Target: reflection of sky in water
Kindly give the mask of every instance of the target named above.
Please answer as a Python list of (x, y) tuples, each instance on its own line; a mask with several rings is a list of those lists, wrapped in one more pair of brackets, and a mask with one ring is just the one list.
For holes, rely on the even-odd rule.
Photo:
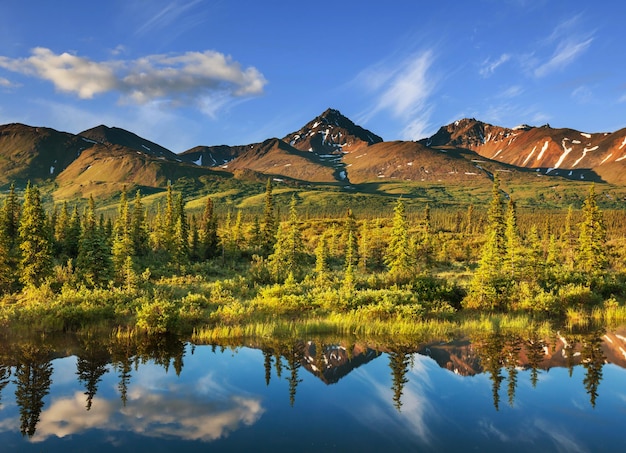
[(90, 411), (86, 411), (84, 389), (76, 380), (76, 358), (54, 360), (53, 384), (44, 406), (35, 436), (29, 441), (21, 438), (19, 412), (14, 399), (15, 386), (13, 382), (2, 390), (0, 412), (0, 445), (16, 451), (64, 451), (68, 449), (104, 451), (113, 447), (124, 450), (149, 449), (154, 451), (198, 449), (208, 448), (213, 451), (318, 451), (322, 450), (341, 451), (546, 451), (571, 452), (621, 451), (626, 445), (623, 423), (626, 418), (626, 371), (614, 365), (604, 365), (596, 407), (592, 408), (583, 384), (585, 368), (576, 367), (571, 378), (563, 367), (542, 371), (536, 389), (531, 386), (529, 371), (519, 370), (515, 398), (512, 406), (508, 402), (506, 371), (502, 371), (499, 411), (493, 407), (492, 382), (487, 374), (464, 378), (441, 368), (429, 358), (415, 354), (403, 389), (401, 411), (394, 406), (389, 357), (383, 355), (356, 369), (336, 384), (326, 385), (303, 368), (299, 368), (299, 382), (293, 408), (289, 403), (288, 371), (285, 360), (280, 380), (273, 363), (271, 383), (266, 385), (261, 351), (246, 349), (211, 352), (211, 348), (198, 346), (192, 356), (188, 347), (181, 375), (148, 362), (132, 369), (126, 407), (119, 397), (117, 371), (109, 366), (100, 383)]

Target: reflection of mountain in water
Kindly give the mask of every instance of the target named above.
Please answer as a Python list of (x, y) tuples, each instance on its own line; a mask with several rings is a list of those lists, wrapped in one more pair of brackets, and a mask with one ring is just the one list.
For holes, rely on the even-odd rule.
[[(517, 361), (517, 366), (524, 369), (536, 368), (547, 371), (558, 367), (571, 368), (585, 363), (584, 347), (588, 340), (589, 334), (577, 334), (557, 333), (554, 338), (547, 340), (508, 336), (503, 336), (502, 341), (504, 346), (513, 339), (519, 340), (520, 351)], [(436, 361), (439, 366), (462, 376), (472, 376), (485, 372), (483, 352), (487, 343), (495, 341), (493, 337), (488, 337), (459, 340), (445, 343), (441, 342), (436, 342), (420, 345), (416, 352), (429, 357)], [(612, 363), (626, 370), (626, 328), (610, 332), (598, 332), (594, 335), (602, 340), (600, 348), (607, 363)]]
[(380, 356), (381, 352), (368, 348), (362, 348), (355, 345), (350, 352), (346, 347), (334, 344), (330, 345), (319, 344), (319, 345), (309, 340), (305, 345), (302, 361), (304, 368), (322, 380), (325, 384), (333, 384), (338, 382), (342, 378), (358, 367)]

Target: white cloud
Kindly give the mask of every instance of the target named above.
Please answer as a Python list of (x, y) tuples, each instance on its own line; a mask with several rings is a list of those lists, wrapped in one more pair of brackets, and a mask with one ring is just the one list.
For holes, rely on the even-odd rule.
[(576, 40), (572, 38), (559, 43), (551, 58), (546, 62), (535, 68), (534, 73), (536, 77), (543, 77), (557, 70), (563, 69), (588, 49), (594, 38), (589, 38), (582, 41)]
[(498, 67), (510, 60), (511, 56), (505, 53), (500, 56), (497, 60), (493, 61), (489, 59), (485, 60), (480, 70), (479, 71), (480, 75), (484, 77), (488, 77), (493, 74)]
[(174, 1), (169, 3), (151, 16), (144, 24), (135, 31), (135, 34), (140, 35), (145, 34), (155, 29), (162, 30), (166, 27), (178, 21), (196, 5), (202, 3), (202, 0), (193, 0), (187, 3)]
[(17, 86), (14, 84), (9, 80), (5, 78), (0, 77), (0, 87), (7, 88), (11, 88)]
[(119, 92), (122, 102), (144, 104), (154, 101), (164, 101), (174, 106), (183, 105), (197, 105), (197, 99), (209, 99), (219, 94), (217, 97), (237, 98), (263, 94), (264, 87), (267, 82), (263, 75), (254, 67), (244, 68), (230, 57), (215, 51), (191, 52), (180, 54), (151, 55), (135, 60), (116, 60), (99, 62), (67, 53), (57, 55), (49, 49), (40, 47), (33, 50), (31, 57), (19, 59), (0, 57), (0, 67), (13, 71), (49, 81), (60, 91), (74, 94), (83, 99), (90, 99), (97, 95), (110, 92)]
[(591, 102), (593, 99), (593, 94), (591, 90), (586, 86), (580, 86), (573, 90), (571, 97), (578, 102), (583, 104)]
[(514, 85), (502, 91), (499, 95), (500, 98), (506, 98), (508, 99), (516, 97), (520, 95), (524, 92), (524, 88), (522, 86), (518, 85)]
[(562, 22), (557, 25), (549, 36), (541, 43), (542, 47), (555, 47), (550, 57), (545, 62), (541, 63), (534, 62), (536, 65), (532, 73), (537, 77), (543, 77), (558, 70), (561, 70), (574, 61), (588, 49), (593, 41), (593, 33), (580, 31), (580, 24), (581, 15), (577, 15)]
[(411, 140), (421, 138), (425, 132), (429, 130), (429, 120), (431, 109), (427, 102), (434, 90), (436, 82), (430, 71), (434, 59), (432, 51), (428, 50), (417, 54), (413, 54), (394, 65), (380, 63), (365, 70), (357, 77), (357, 81), (375, 95), (375, 103), (365, 114), (361, 115), (360, 122), (365, 122), (382, 111), (390, 112), (392, 116), (403, 123), (402, 138)]

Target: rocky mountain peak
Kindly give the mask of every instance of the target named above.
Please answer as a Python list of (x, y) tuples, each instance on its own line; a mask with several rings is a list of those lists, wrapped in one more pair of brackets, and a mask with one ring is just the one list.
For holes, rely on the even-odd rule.
[(299, 130), (286, 136), (283, 140), (295, 148), (304, 151), (314, 152), (320, 154), (337, 154), (343, 152), (350, 152), (363, 146), (367, 146), (384, 141), (381, 137), (358, 125), (335, 109), (329, 108)]

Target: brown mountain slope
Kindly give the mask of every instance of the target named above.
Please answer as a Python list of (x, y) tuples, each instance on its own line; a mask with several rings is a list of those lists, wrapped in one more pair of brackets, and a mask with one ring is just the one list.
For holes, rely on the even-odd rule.
[(187, 163), (192, 163), (199, 166), (205, 166), (210, 167), (223, 166), (249, 149), (250, 145), (231, 146), (225, 145), (219, 145), (215, 146), (197, 146), (185, 151), (177, 156)]
[(100, 125), (82, 132), (79, 135), (102, 144), (111, 146), (115, 145), (119, 145), (160, 158), (164, 158), (170, 160), (180, 160), (178, 155), (163, 147), (155, 143), (145, 139), (133, 133), (117, 127), (108, 127), (104, 125)]
[(626, 179), (622, 171), (623, 161), (626, 157), (626, 128), (613, 133), (587, 133), (565, 128), (555, 129), (547, 125), (540, 127), (522, 126), (512, 129), (495, 126), (472, 119), (463, 119), (442, 127), (435, 135), (420, 142), (428, 146), (454, 146), (472, 150), (484, 157), (520, 167), (540, 169), (546, 174), (562, 176), (573, 179), (592, 179), (598, 175), (607, 182), (624, 183)]
[(313, 153), (299, 151), (281, 140), (274, 138), (258, 144), (246, 145), (247, 150), (236, 158), (220, 167), (231, 172), (246, 170), (250, 170), (278, 177), (282, 176), (303, 181), (324, 183), (337, 181), (336, 175), (337, 171), (335, 165), (325, 161)]
[(9, 124), (0, 126), (0, 183), (4, 184), (17, 181), (22, 182), (29, 180), (38, 181), (52, 179), (67, 167), (83, 151), (92, 147), (94, 143), (72, 134), (57, 131), (49, 128), (33, 127), (21, 124)]
[(485, 159), (473, 152), (451, 148), (447, 149), (442, 148), (436, 149), (427, 147), (417, 142), (396, 141), (377, 143), (359, 152), (344, 155), (343, 161), (346, 165), (347, 176), (351, 183), (356, 184), (367, 182), (391, 180), (424, 181), (468, 182), (491, 178), (494, 172), (499, 172), (508, 174), (521, 172), (513, 167)]
[(137, 188), (161, 188), (166, 186), (168, 180), (173, 181), (181, 177), (197, 178), (201, 176), (215, 173), (208, 169), (180, 163), (155, 157), (120, 145), (111, 145), (98, 144), (82, 152), (80, 156), (65, 169), (56, 179), (58, 187), (54, 194), (56, 199), (68, 199), (78, 196), (87, 197), (91, 194), (95, 197), (107, 196), (119, 191), (124, 187), (130, 190)]
[(354, 152), (373, 144), (383, 142), (382, 138), (354, 123), (335, 109), (329, 109), (308, 123), (298, 131), (292, 133), (283, 138), (285, 142), (302, 151), (313, 152), (319, 155), (336, 154)]

